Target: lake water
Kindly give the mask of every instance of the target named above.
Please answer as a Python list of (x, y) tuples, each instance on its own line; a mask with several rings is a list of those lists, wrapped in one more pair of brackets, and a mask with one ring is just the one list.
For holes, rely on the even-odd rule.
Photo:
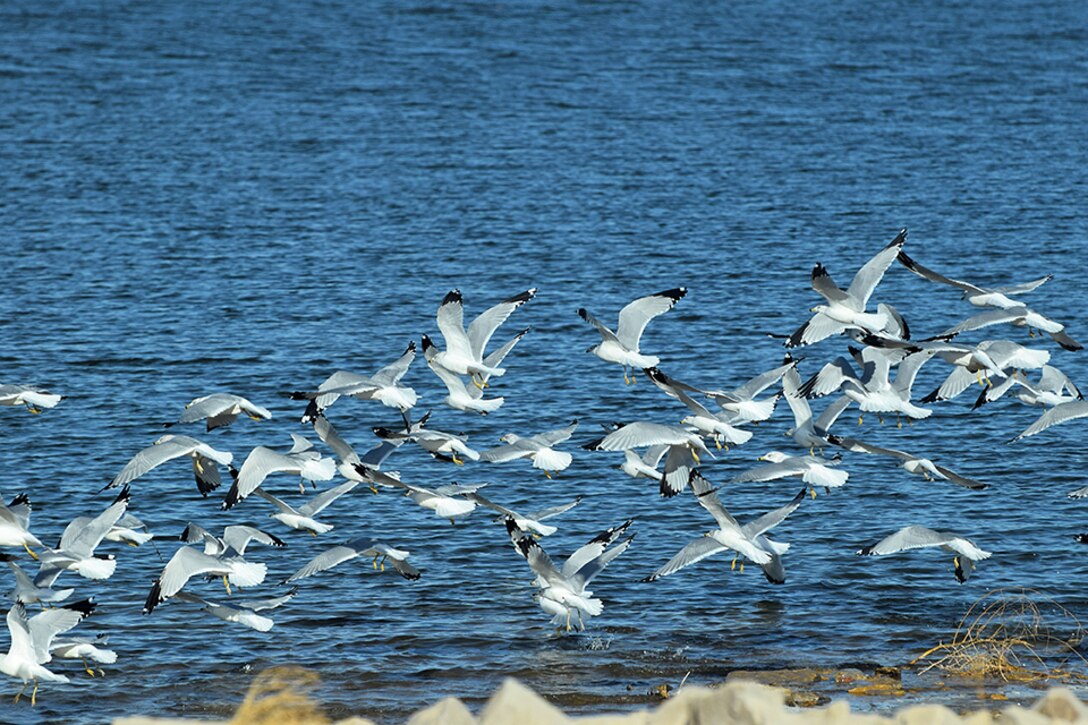
[[(842, 284), (903, 226), (914, 258), (950, 275), (994, 286), (1056, 274), (1027, 301), (1088, 339), (1085, 104), (1088, 98), (1088, 9), (1079, 2), (662, 3), (210, 2), (11, 2), (0, 6), (0, 241), (6, 272), (0, 299), (0, 382), (35, 383), (71, 397), (43, 416), (0, 410), (0, 461), (5, 499), (26, 490), (35, 502), (32, 530), (51, 544), (73, 516), (100, 512), (112, 497), (95, 493), (197, 395), (232, 390), (272, 409), (275, 419), (196, 435), (242, 459), (257, 444), (286, 448), (302, 407), (280, 393), (315, 386), (337, 368), (368, 374), (398, 356), (408, 340), (436, 331), (434, 311), (448, 289), (462, 289), (469, 315), (531, 286), (541, 290), (501, 333), (533, 326), (492, 388), (507, 404), (487, 419), (445, 408), (440, 383), (419, 360), (407, 376), (437, 428), (468, 433), (479, 448), (506, 432), (535, 433), (581, 418), (571, 469), (550, 481), (524, 464), (445, 466), (410, 446), (389, 461), (411, 483), (488, 482), (490, 498), (531, 508), (586, 496), (542, 545), (556, 556), (631, 517), (637, 540), (591, 587), (607, 606), (585, 635), (557, 638), (532, 598), (531, 572), (481, 512), (454, 528), (391, 492), (351, 494), (326, 512), (336, 531), (316, 539), (278, 528), (259, 499), (221, 513), (218, 498), (200, 499), (184, 462), (165, 465), (133, 483), (133, 508), (163, 539), (137, 550), (106, 545), (121, 561), (110, 581), (61, 580), (101, 606), (77, 631), (107, 634), (121, 658), (103, 681), (61, 664), (73, 684), (43, 686), (36, 709), (0, 703), (0, 722), (94, 723), (132, 711), (196, 716), (229, 712), (260, 668), (293, 662), (319, 672), (329, 710), (392, 722), (448, 693), (476, 703), (510, 673), (575, 711), (600, 711), (662, 682), (714, 683), (732, 669), (861, 661), (900, 664), (947, 636), (971, 603), (994, 587), (1035, 587), (1083, 616), (1088, 553), (1073, 542), (1088, 506), (1064, 496), (1083, 483), (1085, 427), (1073, 423), (1006, 447), (1039, 411), (1006, 401), (972, 413), (973, 392), (936, 407), (931, 419), (903, 430), (868, 417), (858, 436), (924, 453), (992, 487), (980, 494), (910, 476), (885, 459), (847, 457), (848, 486), (809, 501), (774, 533), (792, 546), (782, 587), (716, 558), (653, 584), (636, 583), (713, 523), (689, 495), (662, 501), (653, 483), (620, 474), (621, 455), (580, 450), (605, 422), (646, 418), (675, 424), (685, 411), (646, 382), (625, 387), (620, 369), (583, 353), (598, 337), (574, 312), (584, 305), (608, 323), (629, 299), (683, 284), (690, 294), (649, 328), (642, 345), (677, 379), (727, 388), (779, 363), (783, 348), (765, 332), (791, 333), (820, 299), (808, 288), (811, 266), (822, 261)], [(270, 568), (266, 591), (323, 547), (365, 533), (408, 548), (424, 576), (413, 584), (359, 562), (307, 581), (267, 634), (230, 626), (178, 601), (140, 615), (148, 589), (188, 520), (216, 530), (231, 522), (260, 524), (289, 540), (285, 551), (253, 550)], [(929, 552), (863, 559), (853, 551), (910, 522), (957, 531), (995, 554), (961, 587), (947, 556)], [(941, 330), (975, 311), (952, 289), (928, 283), (895, 264), (873, 297), (899, 306), (918, 336)], [(786, 442), (784, 405), (751, 442), (703, 468), (719, 484)], [(396, 411), (347, 399), (328, 413), (347, 439), (366, 449), (372, 426), (397, 424)], [(721, 496), (741, 519), (787, 502), (798, 486), (779, 482), (726, 486)], [(1086, 358), (1007, 326), (986, 332), (1052, 350), (1054, 364), (1087, 385)], [(803, 352), (805, 377), (847, 345), (832, 339)], [(915, 388), (920, 396), (944, 379), (944, 363), (930, 363)], [(268, 488), (290, 499), (295, 480), (280, 476)], [(191, 589), (221, 597), (214, 581)]]

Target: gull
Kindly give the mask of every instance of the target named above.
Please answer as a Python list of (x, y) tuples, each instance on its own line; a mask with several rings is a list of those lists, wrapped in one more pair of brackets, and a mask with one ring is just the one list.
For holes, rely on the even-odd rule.
[(982, 490), (988, 488), (987, 484), (959, 475), (947, 468), (933, 462), (929, 459), (917, 456), (898, 450), (881, 447), (863, 442), (858, 439), (833, 436), (832, 442), (849, 451), (886, 456), (899, 459), (902, 463), (900, 467), (910, 473), (920, 475), (928, 481), (939, 480), (945, 480), (960, 486), (973, 490)]
[(678, 400), (686, 406), (692, 414), (682, 419), (680, 424), (690, 426), (703, 433), (711, 436), (719, 450), (723, 447), (722, 440), (727, 445), (740, 445), (751, 439), (753, 433), (730, 425), (722, 416), (716, 415), (688, 395), (685, 390), (697, 391), (697, 389), (671, 378), (654, 366), (643, 370), (653, 383), (668, 395)]
[[(88, 660), (95, 663), (106, 664), (114, 664), (117, 660), (117, 652), (104, 648), (108, 641), (107, 636), (101, 635), (93, 639), (81, 637), (68, 637), (56, 640), (50, 645), (50, 654), (59, 659), (80, 659), (83, 663), (85, 670), (91, 677), (95, 677), (95, 670), (90, 667)], [(100, 677), (104, 677), (105, 673), (100, 667), (96, 669)]]
[(112, 504), (96, 517), (78, 517), (72, 520), (64, 530), (57, 549), (47, 549), (40, 554), (41, 568), (35, 579), (35, 585), (50, 587), (64, 571), (72, 571), (87, 579), (104, 580), (111, 577), (116, 567), (115, 556), (95, 554), (95, 550), (110, 530), (126, 512), (130, 494), (129, 486), (125, 485)]
[(319, 522), (312, 518), (322, 511), (334, 501), (358, 486), (358, 481), (351, 480), (316, 495), (297, 509), (294, 508), (278, 498), (260, 488), (255, 491), (257, 495), (270, 503), (278, 509), (277, 513), (269, 514), (270, 517), (293, 529), (307, 531), (313, 536), (333, 530), (333, 525)]
[[(408, 432), (396, 431), (383, 427), (374, 428), (374, 433), (383, 440), (398, 444), (408, 441), (413, 441), (437, 459), (451, 461), (457, 465), (463, 465), (464, 459), (479, 460), (480, 454), (468, 446), (465, 437), (423, 427), (422, 422)], [(459, 459), (458, 454), (463, 457)]]
[(410, 555), (408, 551), (392, 547), (371, 538), (356, 538), (344, 544), (333, 547), (317, 555), (283, 582), (290, 583), (336, 567), (340, 564), (360, 557), (371, 558), (373, 569), (385, 572), (385, 565), (388, 560), (398, 574), (408, 580), (419, 580), (421, 572), (407, 561)]
[(559, 625), (565, 617), (566, 632), (572, 629), (571, 618), (573, 613), (577, 615), (580, 628), (584, 630), (585, 617), (598, 616), (603, 612), (603, 602), (585, 588), (611, 561), (623, 553), (630, 545), (635, 536), (629, 537), (611, 549), (611, 544), (624, 534), (632, 522), (628, 521), (620, 526), (608, 529), (574, 552), (559, 569), (533, 537), (523, 537), (517, 541), (517, 548), (536, 575), (535, 585), (541, 590), (537, 595), (538, 603), (546, 613), (553, 615), (552, 624)]
[(36, 705), (36, 695), (41, 680), (64, 683), (69, 681), (66, 676), (53, 673), (43, 666), (51, 661), (50, 646), (56, 635), (69, 631), (94, 611), (95, 605), (92, 598), (41, 612), (28, 620), (23, 603), (17, 603), (8, 611), (6, 619), (11, 641), (7, 654), (0, 658), (0, 672), (22, 680), (24, 685), (14, 699), (16, 704), (31, 682), (35, 683), (31, 698), (31, 706)]
[(590, 450), (626, 451), (635, 448), (662, 445), (668, 446), (668, 451), (660, 481), (661, 496), (669, 497), (677, 495), (687, 487), (691, 471), (700, 463), (699, 452), (714, 457), (697, 433), (684, 427), (639, 421), (621, 426), (604, 437), (585, 444), (583, 448)]
[(446, 343), (446, 350), (437, 352), (430, 361), (456, 375), (470, 375), (475, 386), (481, 388), (486, 387), (486, 376), (500, 377), (506, 370), (489, 364), (484, 359), (486, 347), (497, 328), (516, 310), (535, 296), (536, 288), (531, 288), (490, 308), (475, 318), (466, 330), (464, 326), (462, 296), (459, 290), (452, 290), (443, 298), (436, 315), (437, 325)]
[(39, 559), (38, 555), (30, 549), (31, 545), (42, 546), (42, 542), (29, 531), (29, 519), (31, 511), (31, 504), (28, 497), (24, 492), (15, 496), (6, 507), (0, 500), (0, 546), (22, 546), (32, 558)]
[(465, 498), (466, 494), (474, 493), (488, 484), (464, 485), (453, 484), (441, 486), (433, 490), (397, 481), (395, 485), (405, 490), (405, 495), (411, 497), (417, 504), (426, 509), (434, 511), (437, 517), (449, 519), (452, 525), (456, 523), (455, 518), (466, 516), (474, 511), (477, 506), (476, 502)]
[[(216, 428), (228, 426), (234, 422), (241, 413), (256, 421), (271, 419), (272, 415), (266, 408), (256, 405), (243, 397), (226, 393), (216, 393), (210, 395), (196, 398), (187, 404), (177, 423), (184, 424), (206, 420), (206, 430), (210, 431)], [(175, 425), (169, 422), (166, 427)]]
[[(323, 416), (318, 416), (314, 423), (314, 429), (321, 440), (331, 448), (339, 460), (337, 471), (348, 480), (367, 484), (372, 492), (377, 493), (376, 485), (391, 486), (391, 481), (400, 479), (398, 472), (384, 472), (380, 470), (382, 464), (404, 441), (383, 440), (374, 448), (360, 456), (350, 444), (340, 436), (333, 425)], [(429, 416), (429, 412), (415, 425), (415, 430), (421, 429)]]
[(139, 451), (102, 490), (118, 487), (127, 484), (165, 462), (182, 457), (190, 457), (198, 490), (205, 497), (221, 485), (221, 479), (217, 465), (227, 466), (233, 475), (235, 469), (229, 468), (234, 456), (229, 452), (219, 451), (196, 439), (185, 436), (167, 434), (159, 438), (150, 446)]
[[(923, 278), (955, 287), (962, 291), (964, 299), (976, 306), (998, 308), (995, 312), (982, 313), (964, 322), (962, 331), (997, 323), (1007, 322), (1048, 332), (1055, 341), (1064, 348), (1075, 351), (1084, 347), (1064, 333), (1064, 326), (1029, 309), (1012, 296), (1029, 293), (1054, 277), (1049, 275), (1023, 284), (992, 288), (986, 288), (944, 276), (918, 263), (901, 250), (897, 258), (903, 265)], [(1009, 312), (1002, 318), (1001, 311)]]
[[(179, 593), (192, 577), (203, 575), (223, 578), (224, 586), (229, 590), (229, 581), (239, 588), (256, 586), (263, 582), (267, 572), (266, 564), (247, 562), (239, 555), (221, 556), (210, 554), (189, 546), (183, 546), (176, 551), (164, 568), (160, 576), (153, 584), (144, 605), (143, 612), (146, 615), (151, 613), (157, 605)], [(218, 549), (215, 538), (208, 533), (205, 537), (205, 548)]]
[[(732, 566), (736, 567), (737, 557), (743, 556), (760, 565), (766, 577), (771, 583), (780, 584), (785, 582), (785, 572), (780, 558), (789, 548), (789, 544), (777, 542), (766, 536), (766, 532), (782, 521), (798, 508), (806, 493), (804, 488), (786, 505), (754, 519), (742, 526), (728, 511), (721, 502), (716, 491), (704, 477), (697, 473), (692, 476), (691, 485), (699, 503), (714, 517), (720, 527), (689, 543), (668, 562), (652, 574), (641, 581), (648, 582), (667, 576), (722, 551), (731, 550), (736, 553)], [(739, 568), (742, 573), (744, 565), (742, 561)]]
[(154, 534), (148, 531), (147, 525), (137, 517), (129, 513), (125, 513), (110, 529), (105, 536), (106, 540), (122, 543), (135, 547), (139, 546), (150, 541), (154, 538)]
[(549, 479), (556, 473), (566, 470), (572, 462), (572, 454), (562, 451), (556, 451), (552, 447), (570, 439), (577, 428), (579, 422), (575, 419), (569, 426), (524, 438), (509, 432), (498, 439), (506, 445), (483, 451), (480, 455), (481, 460), (491, 462), (501, 462), (525, 458), (529, 458), (532, 462), (533, 467), (542, 470)]
[(828, 304), (815, 306), (809, 310), (816, 314), (792, 334), (786, 341), (787, 348), (812, 344), (852, 328), (857, 328), (874, 333), (883, 331), (890, 323), (889, 312), (865, 313), (866, 306), (875, 288), (905, 243), (907, 230), (903, 229), (887, 246), (862, 266), (853, 279), (848, 289), (844, 291), (835, 284), (826, 268), (818, 262), (811, 272), (811, 287), (826, 300)]
[(732, 423), (743, 422), (759, 422), (769, 419), (773, 413), (780, 396), (776, 395), (758, 401), (755, 397), (771, 386), (779, 382), (788, 371), (795, 368), (798, 362), (788, 355), (782, 365), (752, 378), (740, 387), (730, 390), (703, 391), (705, 395), (713, 400), (724, 410), (732, 414)]
[[(866, 347), (859, 351), (851, 347), (851, 353), (864, 364), (864, 371), (860, 379), (848, 361), (841, 357), (827, 364), (797, 391), (804, 397), (820, 397), (841, 389), (844, 396), (858, 403), (861, 412), (892, 413), (914, 419), (923, 419), (931, 415), (933, 411), (914, 405), (910, 400), (913, 383), (921, 366), (935, 354), (930, 350), (923, 350), (909, 354), (899, 363), (894, 383), (889, 381), (890, 363), (897, 352), (878, 348)], [(863, 419), (859, 414), (859, 426)]]
[(7, 596), (13, 600), (28, 605), (37, 603), (43, 606), (48, 603), (54, 603), (65, 600), (75, 591), (71, 588), (60, 590), (55, 590), (49, 587), (38, 587), (34, 582), (15, 561), (15, 557), (7, 554), (0, 554), (0, 561), (5, 561), (9, 563), (15, 579), (15, 589)]
[[(969, 540), (954, 534), (940, 532), (920, 526), (912, 525), (904, 528), (874, 544), (863, 548), (856, 553), (860, 555), (884, 555), (912, 549), (938, 547), (955, 554), (953, 561), (956, 578), (961, 583), (965, 583), (974, 567), (974, 562), (989, 558), (992, 554), (979, 548)], [(964, 558), (968, 559), (969, 567), (964, 566)]]
[(1007, 340), (986, 340), (975, 346), (946, 346), (947, 349), (938, 349), (936, 355), (956, 366), (941, 385), (922, 399), (923, 404), (952, 399), (976, 382), (984, 386), (984, 376), (994, 375), (1004, 377), (1009, 369), (1037, 369), (1047, 364), (1050, 358), (1049, 351), (1028, 348)]
[(1038, 419), (1016, 436), (1009, 441), (1011, 443), (1036, 434), (1051, 427), (1071, 420), (1088, 417), (1088, 401), (1079, 399), (1062, 403), (1053, 407), (1041, 415)]
[(185, 592), (181, 592), (175, 596), (180, 601), (184, 601), (201, 605), (203, 610), (224, 621), (239, 624), (261, 632), (267, 632), (275, 625), (271, 618), (256, 613), (277, 608), (292, 600), (298, 589), (292, 589), (285, 594), (277, 597), (254, 600), (247, 600), (235, 601), (230, 603), (210, 601), (199, 596)]
[(645, 453), (640, 457), (636, 451), (632, 449), (624, 450), (625, 460), (620, 469), (628, 475), (634, 478), (645, 477), (657, 481), (662, 480), (662, 472), (657, 468), (660, 464), (661, 460), (669, 450), (670, 446), (666, 445), (655, 445), (647, 448)]
[(814, 497), (817, 486), (827, 489), (844, 486), (849, 477), (849, 472), (833, 469), (840, 463), (836, 457), (830, 459), (812, 455), (802, 456), (792, 456), (776, 451), (770, 451), (757, 459), (768, 463), (748, 470), (734, 477), (731, 482), (769, 481), (789, 477), (799, 477), (809, 486)]
[(305, 438), (296, 434), (290, 434), (295, 444), (285, 455), (262, 445), (254, 448), (243, 463), (222, 505), (222, 509), (229, 509), (247, 497), (262, 484), (268, 476), (277, 473), (289, 473), (300, 477), (300, 492), (304, 491), (302, 480), (317, 481), (327, 481), (332, 479), (336, 472), (336, 462), (331, 458), (323, 458), (313, 447), (312, 443)]
[[(468, 412), (475, 412), (485, 415), (499, 408), (505, 402), (503, 397), (484, 399), (482, 390), (487, 387), (491, 374), (487, 372), (480, 373), (473, 376), (473, 386), (466, 386), (461, 377), (438, 363), (439, 352), (429, 336), (423, 334), (422, 339), (424, 355), (429, 367), (447, 388), (448, 395), (443, 401), (451, 407)], [(497, 369), (509, 353), (528, 332), (530, 328), (525, 328), (502, 346), (484, 358), (484, 366), (489, 369)]]
[(415, 357), (416, 351), (415, 341), (410, 341), (406, 350), (398, 360), (384, 367), (372, 376), (364, 376), (341, 370), (332, 374), (313, 392), (293, 392), (288, 395), (294, 400), (310, 400), (301, 422), (312, 422), (342, 396), (349, 396), (361, 400), (377, 400), (387, 407), (398, 409), (404, 418), (406, 426), (410, 425), (407, 412), (417, 404), (418, 396), (413, 389), (399, 384)]
[(508, 531), (515, 544), (517, 539), (525, 535), (540, 537), (548, 536), (555, 533), (558, 529), (554, 526), (540, 523), (545, 519), (560, 515), (580, 503), (583, 497), (579, 496), (573, 501), (562, 505), (551, 507), (538, 511), (522, 514), (496, 503), (476, 492), (466, 494), (466, 497), (479, 505), (501, 514), (494, 520), (507, 522)]
[(829, 430), (844, 410), (854, 402), (844, 395), (837, 399), (821, 412), (820, 416), (815, 420), (808, 400), (799, 393), (801, 382), (799, 372), (794, 368), (787, 371), (783, 377), (783, 394), (794, 417), (794, 427), (785, 432), (798, 446), (809, 450), (810, 455), (814, 455), (816, 448), (824, 448), (828, 442)]
[(640, 339), (648, 323), (653, 319), (672, 309), (680, 299), (686, 295), (686, 288), (679, 287), (637, 299), (629, 303), (620, 311), (617, 330), (613, 332), (583, 307), (578, 310), (579, 316), (594, 327), (602, 337), (602, 342), (585, 350), (608, 362), (614, 362), (623, 366), (625, 383), (630, 384), (635, 383), (632, 368), (647, 368), (657, 366), (661, 360), (657, 357), (641, 354), (639, 347)]
[(990, 386), (983, 389), (973, 407), (978, 408), (984, 404), (999, 399), (1015, 385), (1021, 387), (1016, 397), (1024, 404), (1037, 407), (1053, 407), (1062, 403), (1084, 399), (1078, 388), (1059, 368), (1048, 365), (1042, 365), (1040, 379), (1033, 383), (1019, 370), (1014, 370), (1007, 376)]
[(24, 405), (28, 411), (34, 414), (39, 414), (45, 409), (55, 407), (65, 396), (57, 395), (33, 386), (14, 384), (2, 384), (0, 388), (0, 405), (13, 406)]

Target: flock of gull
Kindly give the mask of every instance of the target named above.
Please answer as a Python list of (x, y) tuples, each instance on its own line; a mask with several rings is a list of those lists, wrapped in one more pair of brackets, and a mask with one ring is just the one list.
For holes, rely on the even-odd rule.
[[(581, 449), (620, 455), (626, 475), (653, 480), (664, 498), (694, 501), (713, 517), (716, 528), (696, 538), (642, 581), (657, 580), (719, 553), (731, 554), (734, 566), (755, 563), (773, 584), (786, 581), (783, 559), (790, 547), (769, 533), (803, 504), (806, 495), (846, 485), (850, 475), (844, 465), (850, 454), (877, 456), (928, 480), (981, 490), (987, 485), (924, 457), (831, 432), (840, 415), (856, 405), (859, 425), (865, 414), (910, 422), (930, 417), (932, 403), (952, 399), (977, 386), (976, 408), (1008, 395), (1045, 411), (1011, 442), (1088, 415), (1088, 405), (1073, 382), (1050, 363), (1051, 352), (996, 338), (973, 344), (955, 341), (962, 333), (1010, 324), (1047, 336), (1067, 351), (1081, 348), (1061, 324), (1028, 307), (1021, 298), (1051, 278), (991, 289), (950, 278), (921, 265), (904, 252), (905, 230), (859, 269), (847, 289), (840, 288), (820, 263), (812, 270), (811, 287), (825, 302), (811, 308), (811, 318), (783, 340), (789, 350), (841, 335), (850, 338), (849, 353), (801, 376), (800, 360), (787, 353), (781, 364), (732, 389), (713, 389), (674, 379), (660, 368), (660, 359), (639, 349), (646, 325), (678, 304), (687, 292), (681, 287), (642, 297), (622, 307), (614, 329), (584, 308), (576, 311), (601, 337), (587, 352), (623, 368), (624, 384), (634, 384), (641, 374), (688, 413), (678, 425), (643, 419), (608, 425)], [(31, 529), (31, 500), (25, 492), (0, 505), (0, 543), (14, 583), (6, 619), (12, 644), (0, 661), (0, 671), (23, 682), (16, 703), (32, 683), (31, 705), (41, 682), (68, 682), (53, 660), (79, 660), (90, 676), (118, 658), (104, 640), (68, 634), (96, 608), (93, 597), (71, 603), (74, 577), (108, 580), (118, 563), (104, 541), (139, 547), (155, 536), (131, 510), (132, 486), (143, 475), (174, 460), (189, 462), (200, 496), (226, 489), (221, 508), (262, 509), (282, 528), (275, 533), (247, 525), (226, 525), (218, 534), (192, 522), (147, 594), (143, 613), (182, 601), (227, 622), (265, 632), (273, 626), (272, 611), (289, 603), (304, 580), (358, 558), (410, 580), (421, 578), (407, 551), (374, 538), (354, 537), (322, 551), (281, 583), (292, 587), (249, 600), (235, 597), (232, 590), (262, 587), (268, 568), (253, 555), (253, 546), (285, 547), (286, 529), (324, 538), (334, 527), (321, 517), (329, 506), (346, 506), (345, 497), (395, 492), (450, 523), (486, 508), (503, 524), (512, 547), (535, 576), (534, 598), (560, 632), (585, 627), (585, 620), (602, 614), (603, 602), (588, 588), (595, 577), (634, 543), (630, 520), (611, 525), (561, 561), (547, 554), (541, 541), (558, 530), (551, 521), (580, 503), (581, 497), (537, 511), (515, 511), (480, 484), (425, 487), (389, 467), (389, 458), (405, 445), (417, 445), (436, 459), (457, 465), (524, 461), (550, 478), (572, 465), (573, 453), (560, 447), (575, 435), (579, 422), (545, 432), (507, 433), (498, 447), (476, 451), (465, 437), (429, 426), (431, 413), (412, 419), (420, 397), (403, 380), (418, 353), (413, 341), (398, 359), (371, 375), (338, 370), (314, 388), (289, 394), (306, 405), (300, 418), (332, 455), (325, 455), (308, 437), (293, 434), (290, 450), (256, 446), (236, 468), (236, 456), (196, 437), (170, 432), (136, 452), (104, 489), (117, 494), (103, 511), (73, 519), (52, 549)], [(449, 291), (437, 309), (437, 325), (445, 347), (423, 334), (422, 358), (449, 392), (443, 403), (459, 411), (489, 415), (505, 403), (490, 390), (504, 374), (503, 362), (529, 330), (523, 330), (492, 350), (491, 340), (510, 316), (535, 297), (533, 288), (492, 306), (466, 325), (461, 292)], [(742, 523), (727, 510), (722, 489), (699, 472), (704, 460), (749, 442), (783, 397), (795, 420), (787, 435), (792, 452), (772, 450), (759, 457), (762, 464), (720, 483), (800, 479), (802, 489), (785, 505)], [(965, 301), (983, 310), (939, 334), (917, 340), (896, 308), (869, 300), (895, 260), (926, 281), (959, 289)], [(961, 583), (989, 553), (962, 535), (911, 523), (856, 553), (879, 556), (935, 546), (952, 554), (953, 572)], [(373, 428), (374, 444), (359, 453), (335, 428), (328, 413), (341, 398), (377, 401), (401, 414), (397, 426)], [(272, 418), (270, 411), (236, 394), (215, 393), (190, 401), (171, 428), (204, 424), (207, 432), (233, 424), (241, 415), (256, 421)], [(31, 385), (0, 385), (0, 404), (40, 413), (61, 403), (63, 397)], [(911, 390), (920, 368), (943, 363), (948, 377), (930, 394), (916, 399)], [(199, 580), (221, 580), (225, 596), (193, 593)], [(296, 477), (300, 491), (268, 491), (270, 481)], [(831, 396), (818, 416), (809, 401)], [(1088, 498), (1086, 488), (1068, 494)]]

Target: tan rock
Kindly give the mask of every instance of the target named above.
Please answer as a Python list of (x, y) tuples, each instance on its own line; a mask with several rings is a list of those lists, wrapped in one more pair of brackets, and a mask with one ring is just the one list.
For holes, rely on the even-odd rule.
[(648, 722), (652, 725), (688, 725), (694, 721), (694, 714), (699, 703), (710, 696), (713, 691), (709, 688), (698, 686), (688, 686), (683, 688), (675, 695), (650, 714)]
[(926, 704), (906, 708), (897, 713), (892, 721), (898, 725), (961, 725), (961, 717), (944, 705)]
[(566, 725), (572, 721), (560, 710), (530, 689), (513, 678), (507, 678), (484, 707), (479, 719), (480, 725)]
[(372, 720), (358, 716), (352, 716), (335, 722), (334, 725), (376, 725)]
[(651, 714), (645, 710), (635, 712), (621, 715), (604, 715), (575, 718), (572, 721), (578, 725), (650, 725)]
[(995, 721), (991, 713), (985, 710), (981, 710), (963, 716), (962, 721), (964, 725), (992, 725)]
[(1000, 722), (1004, 725), (1051, 725), (1052, 721), (1049, 717), (1020, 707), (1011, 707), (1001, 711)]
[(407, 725), (476, 725), (477, 721), (465, 705), (455, 697), (446, 697), (433, 705), (415, 713), (408, 721)]
[(199, 723), (199, 725), (228, 725), (228, 721), (219, 720), (211, 721), (195, 721), (187, 719), (175, 718), (160, 718), (145, 716), (124, 716), (116, 719), (112, 721), (112, 725), (194, 725), (194, 723)]
[(1088, 721), (1088, 708), (1067, 688), (1052, 688), (1035, 705), (1032, 710), (1060, 722), (1069, 722)]

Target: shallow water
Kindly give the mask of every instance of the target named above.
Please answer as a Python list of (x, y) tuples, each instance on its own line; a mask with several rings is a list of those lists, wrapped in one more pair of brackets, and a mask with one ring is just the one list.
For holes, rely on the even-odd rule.
[[(806, 504), (775, 532), (791, 544), (784, 587), (714, 559), (653, 584), (635, 584), (711, 523), (690, 497), (661, 501), (653, 484), (619, 474), (620, 455), (579, 451), (603, 422), (644, 417), (674, 423), (684, 412), (645, 382), (625, 388), (619, 369), (582, 353), (597, 337), (573, 312), (583, 305), (608, 322), (628, 299), (682, 284), (691, 290), (675, 310), (651, 325), (643, 344), (674, 377), (726, 388), (778, 363), (783, 349), (764, 332), (790, 333), (820, 299), (808, 288), (811, 265), (821, 260), (842, 284), (904, 225), (913, 257), (950, 275), (991, 285), (1057, 275), (1028, 299), (1084, 339), (1086, 146), (1082, 143), (1088, 35), (1081, 3), (731, 3), (346, 3), (6, 3), (0, 10), (0, 216), (7, 273), (0, 304), (2, 382), (32, 382), (71, 396), (46, 415), (0, 410), (3, 493), (30, 492), (35, 533), (51, 543), (73, 516), (101, 511), (111, 499), (96, 492), (194, 396), (230, 389), (274, 410), (270, 423), (242, 422), (205, 438), (241, 458), (255, 445), (287, 446), (302, 408), (279, 393), (314, 386), (333, 370), (376, 371), (433, 324), (440, 297), (459, 286), (470, 314), (532, 285), (541, 291), (507, 326), (533, 326), (493, 389), (507, 404), (487, 419), (441, 407), (444, 390), (419, 361), (408, 376), (438, 428), (465, 432), (482, 448), (505, 432), (534, 433), (580, 417), (575, 466), (552, 482), (519, 463), (453, 469), (407, 448), (390, 461), (412, 482), (487, 481), (491, 498), (532, 508), (586, 495), (544, 547), (563, 554), (606, 527), (635, 517), (636, 543), (593, 584), (607, 607), (585, 635), (556, 639), (531, 597), (530, 572), (482, 514), (454, 528), (395, 495), (354, 494), (327, 511), (337, 530), (317, 540), (287, 532), (288, 550), (254, 552), (276, 582), (326, 545), (364, 533), (407, 547), (425, 575), (414, 584), (355, 565), (307, 581), (268, 635), (229, 626), (177, 602), (140, 616), (147, 588), (177, 544), (118, 551), (118, 573), (106, 583), (66, 580), (101, 603), (83, 632), (107, 632), (121, 659), (105, 679), (46, 687), (35, 711), (0, 704), (0, 721), (95, 722), (133, 711), (192, 715), (227, 712), (261, 667), (292, 662), (320, 671), (330, 706), (389, 722), (447, 693), (478, 701), (511, 673), (552, 698), (617, 700), (665, 681), (714, 682), (733, 669), (859, 661), (901, 663), (947, 635), (971, 602), (993, 587), (1035, 587), (1083, 615), (1086, 558), (1073, 542), (1087, 504), (1064, 498), (1083, 482), (1085, 428), (1072, 423), (1010, 447), (1002, 444), (1038, 414), (1006, 401), (972, 414), (970, 391), (910, 429), (865, 420), (864, 438), (925, 453), (993, 487), (982, 494), (916, 479), (878, 459), (849, 457), (850, 484)], [(133, 510), (165, 538), (189, 522), (274, 524), (258, 500), (225, 514), (198, 495), (183, 464), (163, 466), (134, 483)], [(957, 530), (995, 554), (961, 587), (946, 557), (932, 552), (864, 560), (853, 551), (910, 522)], [(974, 313), (956, 294), (893, 266), (873, 298), (898, 305), (920, 337)], [(704, 469), (717, 484), (784, 442), (785, 407), (750, 442)], [(797, 488), (787, 483), (730, 485), (722, 496), (741, 519), (786, 502)], [(343, 400), (329, 417), (361, 449), (373, 425), (395, 425), (395, 411)], [(994, 333), (1054, 351), (1054, 363), (1085, 384), (1085, 358), (1009, 328)], [(805, 351), (805, 375), (846, 347), (836, 339)], [(915, 390), (928, 393), (944, 375), (938, 363), (923, 370)], [(271, 479), (270, 489), (290, 497), (294, 480)]]

